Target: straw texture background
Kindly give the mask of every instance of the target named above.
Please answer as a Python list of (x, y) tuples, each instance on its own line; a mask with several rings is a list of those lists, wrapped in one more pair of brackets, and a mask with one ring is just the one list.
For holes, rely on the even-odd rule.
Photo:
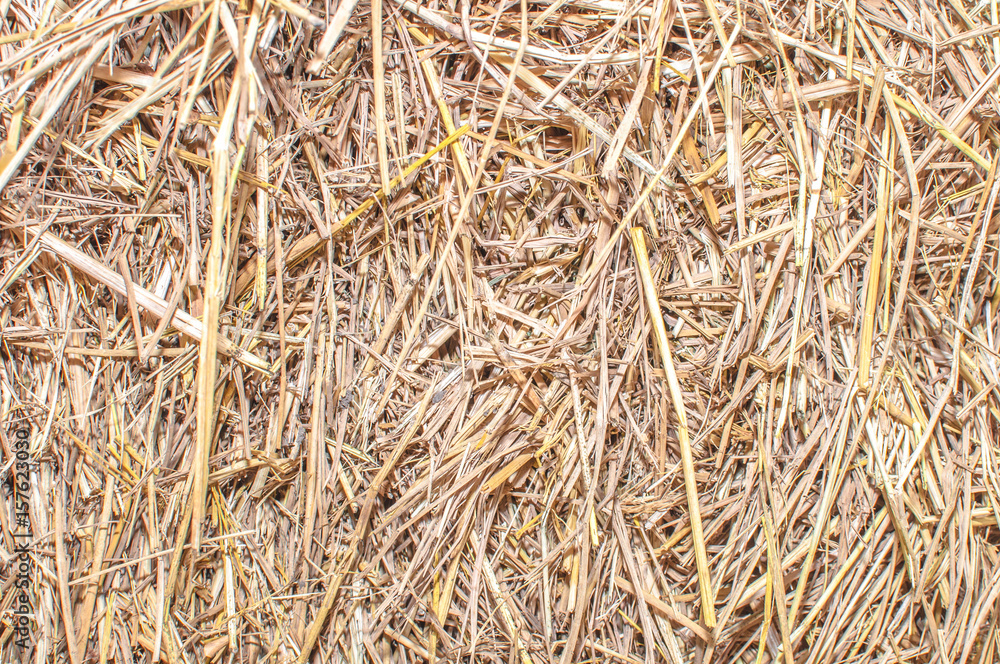
[(1000, 34), (997, 0), (693, 1), (527, 0), (0, 0), (0, 481), (0, 658), (5, 662), (360, 662), (995, 663), (1000, 657), (1000, 496), (997, 171)]

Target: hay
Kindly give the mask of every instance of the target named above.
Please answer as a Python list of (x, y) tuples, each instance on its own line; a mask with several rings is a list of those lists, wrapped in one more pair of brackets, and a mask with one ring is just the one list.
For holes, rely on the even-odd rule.
[(137, 0), (28, 3), (0, 0), (0, 292), (3, 482), (0, 659), (71, 662), (688, 662), (996, 662), (1000, 654), (998, 375), (997, 99), (1000, 62), (997, 3), (847, 0), (776, 4), (601, 0), (483, 3)]

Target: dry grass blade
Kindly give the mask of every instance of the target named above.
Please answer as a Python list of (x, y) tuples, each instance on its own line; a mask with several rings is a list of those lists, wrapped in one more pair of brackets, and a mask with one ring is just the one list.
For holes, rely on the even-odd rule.
[(670, 394), (677, 420), (677, 432), (681, 456), (681, 463), (695, 553), (698, 569), (698, 578), (702, 603), (702, 615), (707, 627), (714, 628), (716, 624), (714, 605), (714, 596), (705, 545), (694, 466), (683, 396), (677, 374), (649, 262), (644, 233), (641, 228), (632, 228), (631, 239), (643, 291), (645, 295)]

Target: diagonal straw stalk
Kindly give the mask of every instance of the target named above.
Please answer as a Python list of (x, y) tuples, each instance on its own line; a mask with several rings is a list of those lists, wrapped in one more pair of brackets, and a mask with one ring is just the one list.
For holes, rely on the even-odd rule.
[(698, 492), (683, 397), (675, 369), (665, 325), (660, 308), (648, 256), (643, 229), (636, 227), (630, 229), (633, 248), (649, 313), (660, 352), (672, 401), (675, 409), (684, 483), (688, 503), (702, 605), (702, 617), (707, 627), (714, 628), (716, 624), (713, 593), (698, 499)]

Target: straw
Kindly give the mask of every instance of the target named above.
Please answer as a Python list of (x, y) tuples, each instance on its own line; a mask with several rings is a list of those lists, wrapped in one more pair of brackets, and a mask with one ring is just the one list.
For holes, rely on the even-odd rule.
[[(1000, 301), (996, 109), (1000, 76), (1000, 2), (747, 2), (579, 0), (455, 3), (408, 0), (94, 0), (40, 3), (0, 0), (0, 504), (0, 658), (61, 662), (456, 662), (706, 664), (993, 663), (1000, 659), (997, 574), (1000, 545)], [(26, 632), (14, 620), (27, 597)]]

